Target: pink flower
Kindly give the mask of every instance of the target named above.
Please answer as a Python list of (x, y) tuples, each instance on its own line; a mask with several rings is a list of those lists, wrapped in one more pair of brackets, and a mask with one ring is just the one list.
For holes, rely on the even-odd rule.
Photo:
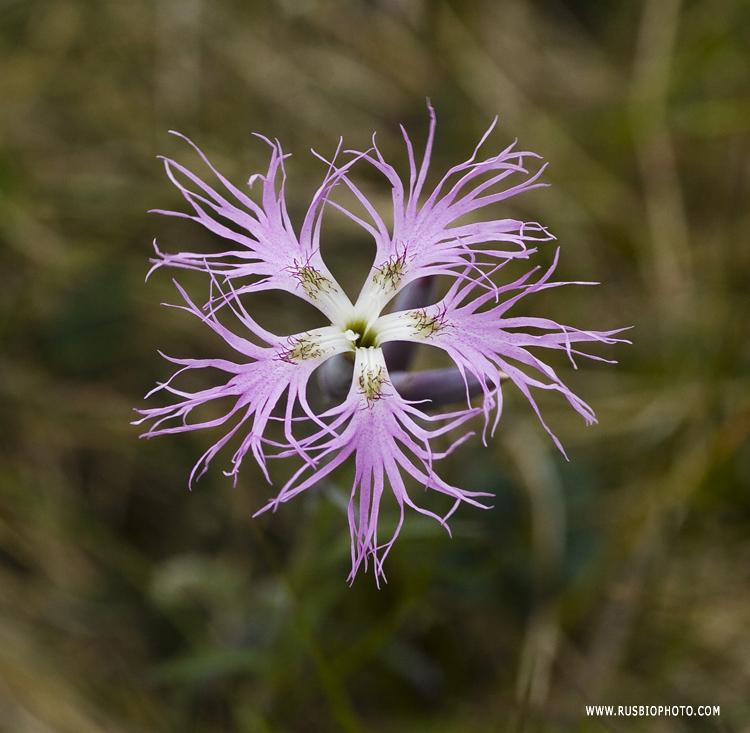
[[(211, 281), (211, 298), (200, 308), (178, 284), (186, 309), (222, 337), (238, 354), (237, 362), (221, 359), (169, 359), (180, 367), (171, 379), (155, 388), (175, 395), (174, 404), (139, 411), (150, 425), (145, 437), (224, 426), (224, 434), (198, 461), (189, 480), (198, 479), (215, 455), (236, 435), (241, 442), (232, 459), (234, 480), (249, 450), (267, 477), (266, 449), (280, 449), (276, 456), (300, 458), (302, 466), (260, 512), (274, 508), (312, 486), (353, 455), (355, 471), (348, 512), (352, 543), (352, 578), (372, 560), (377, 581), (384, 576), (383, 563), (403, 523), (406, 505), (443, 523), (462, 502), (481, 507), (483, 494), (450, 486), (437, 475), (433, 464), (473, 434), (465, 433), (443, 452), (433, 449), (431, 441), (481, 414), (493, 433), (502, 411), (502, 380), (515, 383), (539, 415), (530, 387), (559, 391), (588, 423), (595, 422), (594, 414), (531, 349), (562, 349), (571, 357), (582, 354), (572, 344), (594, 341), (615, 344), (615, 332), (582, 331), (543, 318), (506, 315), (527, 294), (568, 283), (549, 282), (555, 265), (533, 282), (537, 267), (513, 282), (498, 284), (494, 281), (512, 259), (529, 259), (537, 251), (532, 245), (552, 238), (540, 224), (476, 216), (491, 205), (542, 184), (524, 168), (524, 159), (537, 157), (510, 146), (497, 155), (477, 162), (479, 148), (492, 130), (491, 126), (470, 158), (449, 170), (433, 191), (424, 192), (435, 130), (435, 114), (430, 106), (431, 123), (425, 155), (418, 166), (410, 140), (402, 128), (410, 160), (408, 187), (375, 145), (367, 152), (346, 151), (353, 157), (342, 167), (330, 162), (297, 235), (286, 211), (284, 196), (284, 156), (278, 143), (265, 139), (272, 151), (268, 173), (251, 177), (249, 185), (262, 184), (258, 203), (229, 182), (198, 152), (226, 190), (222, 194), (173, 160), (165, 159), (166, 172), (193, 208), (193, 213), (159, 212), (193, 219), (233, 244), (224, 252), (212, 254), (158, 252), (153, 264), (203, 271)], [(327, 205), (337, 207), (374, 237), (376, 258), (356, 301), (352, 303), (324, 263), (320, 251), (320, 218)], [(290, 292), (318, 308), (331, 324), (291, 336), (278, 336), (263, 329), (246, 310), (238, 296), (270, 288)], [(369, 164), (382, 173), (392, 190), (393, 211), (391, 227), (350, 178), (353, 166)], [(405, 373), (412, 343), (442, 348), (455, 362), (455, 369)], [(442, 517), (414, 504), (404, 480), (405, 476), (454, 500), (451, 510)], [(322, 382), (341, 394), (340, 404), (317, 414), (307, 400), (308, 381), (321, 366)], [(380, 501), (388, 484), (402, 512), (396, 532), (383, 542), (377, 532)], [(179, 390), (172, 382), (185, 371), (210, 368), (226, 375), (217, 386), (194, 392)], [(210, 420), (189, 422), (194, 408), (224, 398), (232, 404), (223, 414)], [(344, 185), (352, 191), (364, 211), (356, 213), (329, 199), (335, 188)], [(427, 286), (438, 274), (452, 281), (446, 296), (431, 305)], [(462, 409), (437, 415), (424, 411), (458, 399), (466, 402)], [(272, 441), (266, 433), (270, 420), (283, 423), (284, 442)], [(244, 331), (231, 330), (219, 319), (231, 312)], [(470, 399), (481, 394), (481, 407), (472, 407)], [(395, 308), (385, 315), (382, 310), (395, 299)]]

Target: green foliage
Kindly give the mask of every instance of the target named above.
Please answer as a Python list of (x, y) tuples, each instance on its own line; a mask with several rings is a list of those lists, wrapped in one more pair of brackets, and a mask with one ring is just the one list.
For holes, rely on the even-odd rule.
[[(512, 0), (271, 0), (35, 1), (0, 6), (0, 729), (16, 733), (333, 731), (422, 732), (657, 730), (650, 718), (587, 718), (585, 704), (721, 705), (721, 718), (661, 718), (660, 731), (739, 730), (750, 718), (748, 666), (750, 619), (749, 307), (750, 235), (750, 4), (735, 0), (645, 0), (637, 3)], [(539, 295), (535, 307), (563, 322), (603, 329), (632, 324), (633, 346), (611, 350), (618, 367), (558, 368), (596, 410), (601, 424), (586, 429), (555, 399), (542, 399), (544, 412), (571, 457), (565, 463), (524, 404), (510, 393), (497, 436), (464, 445), (446, 461), (445, 478), (469, 489), (495, 492), (494, 509), (459, 511), (450, 537), (436, 524), (411, 515), (386, 564), (388, 585), (379, 591), (368, 574), (348, 588), (349, 546), (345, 509), (352, 467), (271, 515), (251, 518), (274, 491), (248, 461), (236, 488), (216, 464), (188, 494), (188, 470), (213, 438), (199, 434), (144, 442), (129, 422), (144, 393), (169, 372), (155, 349), (177, 356), (213, 355), (221, 346), (182, 313), (156, 305), (176, 300), (168, 274), (159, 271), (144, 285), (153, 236), (165, 250), (213, 248), (218, 242), (188, 223), (146, 214), (147, 209), (183, 207), (155, 157), (163, 153), (197, 167), (194, 153), (167, 130), (189, 134), (237, 184), (265, 168), (267, 151), (251, 132), (277, 137), (291, 153), (287, 197), (294, 217), (322, 177), (322, 165), (307, 150), (332, 155), (340, 134), (351, 148), (366, 147), (374, 130), (386, 157), (405, 160), (398, 122), (419, 142), (427, 131), (426, 95), (439, 116), (435, 172), (465, 157), (496, 114), (500, 125), (488, 144), (503, 147), (513, 139), (551, 161), (545, 178), (554, 185), (509, 203), (508, 215), (542, 221), (561, 241), (560, 277), (603, 284)], [(323, 231), (333, 272), (355, 292), (366, 272), (372, 244), (333, 211)], [(253, 315), (273, 329), (294, 333), (308, 312), (270, 294), (252, 302)], [(270, 467), (277, 484), (292, 470), (280, 461)], [(384, 532), (396, 518), (395, 507), (385, 507)]]

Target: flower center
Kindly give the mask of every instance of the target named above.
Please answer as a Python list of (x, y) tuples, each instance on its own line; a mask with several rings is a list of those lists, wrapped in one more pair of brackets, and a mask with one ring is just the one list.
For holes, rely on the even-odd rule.
[(364, 319), (352, 319), (346, 323), (346, 330), (345, 335), (353, 344), (357, 348), (368, 348), (378, 345), (377, 340), (378, 333), (373, 324), (369, 325)]

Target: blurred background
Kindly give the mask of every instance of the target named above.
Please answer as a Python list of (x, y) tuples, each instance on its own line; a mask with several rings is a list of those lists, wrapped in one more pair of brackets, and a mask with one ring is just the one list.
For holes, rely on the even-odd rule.
[[(750, 731), (750, 340), (747, 290), (750, 259), (750, 3), (745, 0), (85, 0), (1, 0), (0, 19), (0, 731), (11, 733), (255, 732)], [(343, 503), (352, 483), (351, 465), (272, 515), (250, 518), (275, 491), (248, 459), (236, 487), (223, 475), (232, 451), (220, 456), (190, 494), (186, 483), (192, 465), (219, 433), (139, 440), (133, 412), (151, 387), (172, 372), (156, 349), (177, 357), (217, 355), (224, 346), (187, 314), (158, 304), (178, 301), (169, 272), (160, 270), (144, 283), (154, 236), (164, 251), (214, 251), (222, 245), (195, 224), (147, 213), (150, 208), (186, 209), (155, 156), (168, 155), (207, 176), (193, 150), (167, 130), (184, 132), (238, 185), (267, 167), (269, 149), (252, 132), (278, 138), (289, 154), (287, 202), (298, 223), (325, 170), (309, 149), (331, 156), (341, 135), (350, 147), (366, 147), (374, 131), (389, 162), (407, 163), (398, 125), (404, 123), (420, 151), (427, 133), (426, 96), (439, 115), (431, 182), (468, 155), (496, 114), (500, 123), (484, 149), (487, 156), (514, 141), (549, 160), (545, 187), (511, 201), (495, 214), (541, 221), (562, 246), (558, 278), (601, 282), (601, 286), (560, 288), (525, 302), (524, 311), (596, 330), (632, 325), (632, 343), (596, 352), (620, 364), (570, 367), (563, 354), (553, 365), (598, 414), (599, 425), (587, 428), (562, 399), (541, 395), (543, 413), (569, 453), (565, 462), (526, 404), (509, 390), (500, 428), (486, 448), (475, 438), (442, 463), (441, 475), (465, 488), (495, 493), (491, 510), (462, 508), (452, 520), (452, 539), (435, 523), (411, 513), (385, 567), (389, 583), (378, 591), (370, 571), (348, 586), (349, 536)], [(356, 292), (372, 256), (372, 245), (332, 211), (323, 245), (334, 272)], [(586, 704), (721, 706), (721, 717), (605, 718), (585, 716)], [(260, 320), (283, 333), (310, 328), (310, 311), (278, 296), (264, 296), (249, 305)], [(388, 206), (388, 190), (372, 175), (365, 182), (374, 199)], [(557, 244), (549, 243), (538, 260), (550, 262)], [(180, 282), (199, 290), (201, 279), (184, 275)], [(277, 485), (289, 469), (271, 464)]]

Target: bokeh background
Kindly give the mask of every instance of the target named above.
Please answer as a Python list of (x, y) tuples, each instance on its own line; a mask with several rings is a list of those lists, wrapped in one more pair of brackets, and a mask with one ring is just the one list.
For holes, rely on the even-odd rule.
[[(0, 730), (9, 733), (314, 732), (655, 731), (750, 731), (750, 311), (750, 2), (741, 0), (1, 0), (0, 25)], [(147, 213), (150, 208), (185, 208), (155, 156), (165, 153), (200, 171), (197, 155), (170, 128), (190, 136), (236, 184), (267, 168), (268, 149), (252, 132), (278, 138), (289, 153), (287, 199), (297, 222), (325, 170), (308, 150), (331, 155), (341, 135), (352, 148), (367, 146), (373, 131), (390, 161), (407, 162), (397, 124), (405, 124), (420, 150), (427, 132), (426, 96), (439, 114), (432, 177), (466, 157), (496, 114), (500, 119), (485, 151), (500, 150), (513, 140), (549, 160), (545, 187), (510, 202), (496, 213), (544, 222), (562, 246), (560, 278), (602, 282), (598, 288), (569, 287), (527, 301), (525, 309), (572, 325), (602, 329), (632, 324), (632, 344), (597, 352), (619, 365), (553, 363), (597, 412), (600, 424), (587, 429), (562, 399), (542, 395), (543, 412), (569, 452), (566, 463), (523, 400), (510, 394), (498, 432), (485, 448), (476, 438), (443, 463), (442, 475), (464, 487), (495, 493), (492, 510), (460, 509), (450, 539), (436, 523), (411, 515), (385, 566), (389, 583), (378, 591), (370, 572), (348, 587), (348, 531), (342, 503), (352, 480), (350, 467), (271, 516), (250, 517), (275, 491), (248, 460), (236, 487), (223, 474), (229, 452), (188, 492), (189, 469), (217, 434), (141, 440), (130, 422), (146, 391), (172, 372), (155, 350), (178, 356), (211, 356), (223, 348), (193, 317), (158, 304), (178, 301), (167, 271), (145, 279), (154, 236), (165, 251), (220, 247), (200, 226)], [(355, 290), (372, 256), (371, 244), (332, 213), (324, 247), (335, 272)], [(585, 704), (722, 706), (719, 718), (597, 718), (585, 714)], [(257, 318), (289, 334), (309, 326), (310, 312), (277, 295), (251, 304)], [(387, 205), (388, 191), (371, 175), (366, 182), (374, 198)], [(548, 244), (539, 261), (550, 262), (556, 245)]]

